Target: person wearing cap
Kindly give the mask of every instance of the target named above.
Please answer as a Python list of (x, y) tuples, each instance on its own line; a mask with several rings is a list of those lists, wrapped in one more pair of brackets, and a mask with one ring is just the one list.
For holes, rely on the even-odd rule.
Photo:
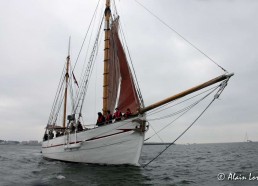
[(122, 115), (121, 111), (117, 108), (116, 107), (115, 112), (113, 116), (113, 117), (115, 120), (116, 121), (120, 121), (122, 117)]

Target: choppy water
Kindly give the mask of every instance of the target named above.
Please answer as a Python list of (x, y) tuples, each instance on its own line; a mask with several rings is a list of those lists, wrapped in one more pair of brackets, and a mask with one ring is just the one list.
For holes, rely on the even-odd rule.
[[(162, 155), (148, 166), (146, 168), (130, 166), (108, 166), (68, 163), (43, 159), (40, 152), (42, 147), (36, 146), (6, 145), (0, 145), (0, 186), (25, 185), (41, 186), (54, 185), (70, 186), (89, 185), (258, 185), (258, 143), (229, 143), (227, 144), (204, 144), (182, 145), (175, 145), (170, 148)], [(141, 164), (145, 164), (155, 156), (161, 150), (165, 147), (161, 145), (149, 145), (144, 147), (142, 155), (140, 160)], [(239, 178), (246, 178), (246, 180), (230, 180), (230, 173), (235, 173), (234, 179)], [(222, 181), (218, 180), (218, 173), (224, 173), (226, 178)], [(250, 182), (249, 177), (250, 172), (254, 180)]]

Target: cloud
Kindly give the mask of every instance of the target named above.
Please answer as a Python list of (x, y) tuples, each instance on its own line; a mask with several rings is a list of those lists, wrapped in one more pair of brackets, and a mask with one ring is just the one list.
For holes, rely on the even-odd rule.
[[(96, 5), (95, 1), (32, 1), (0, 1), (0, 51), (1, 55), (0, 66), (0, 107), (1, 127), (0, 134), (1, 138), (27, 140), (34, 138), (40, 140), (48, 117), (67, 53), (68, 37), (72, 36), (71, 55), (74, 63)], [(200, 1), (196, 0), (186, 1), (172, 1), (168, 0), (160, 1), (151, 0), (141, 2), (163, 20), (211, 58), (229, 71), (235, 73), (221, 97), (195, 126), (190, 133), (185, 135), (181, 142), (185, 143), (193, 141), (198, 142), (217, 142), (242, 140), (244, 133), (248, 132), (253, 140), (258, 140), (252, 131), (258, 130), (256, 111), (258, 110), (257, 81), (256, 75), (258, 68), (257, 58), (258, 32), (258, 24), (256, 20), (258, 4), (256, 1), (243, 1), (239, 0), (231, 1)], [(146, 105), (201, 83), (223, 73), (220, 69), (202, 54), (188, 44), (146, 11), (134, 1), (116, 1), (117, 8), (120, 13), (122, 25)], [(92, 80), (85, 110), (86, 121), (94, 123), (96, 118), (96, 112), (101, 110), (101, 84), (98, 88), (95, 83), (102, 83), (102, 59), (98, 58), (96, 65), (97, 69), (92, 76)], [(176, 131), (180, 131), (184, 128), (176, 126), (171, 128), (162, 135), (166, 141), (170, 140), (169, 136)], [(103, 13), (98, 10), (96, 24)], [(154, 123), (153, 128), (160, 129), (159, 123)], [(76, 76), (79, 77), (80, 65), (76, 69)], [(230, 135), (226, 133), (229, 129), (233, 129)], [(182, 120), (182, 127), (188, 126)], [(104, 2), (99, 6), (104, 8)], [(211, 130), (213, 135), (208, 135)], [(23, 129), (20, 133), (17, 129)]]

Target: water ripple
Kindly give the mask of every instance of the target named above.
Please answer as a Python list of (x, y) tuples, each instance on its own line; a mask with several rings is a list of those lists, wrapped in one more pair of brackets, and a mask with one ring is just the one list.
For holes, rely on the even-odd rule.
[[(64, 186), (77, 185), (145, 185), (232, 185), (234, 182), (218, 182), (217, 177), (218, 173), (225, 173), (234, 172), (237, 174), (248, 175), (251, 171), (252, 175), (258, 176), (258, 162), (256, 161), (258, 157), (258, 143), (234, 143), (230, 144), (214, 144), (176, 145), (170, 148), (163, 154), (145, 168), (125, 165), (126, 166), (114, 166), (71, 163), (43, 159), (40, 153), (40, 147), (18, 146), (1, 146), (0, 151), (0, 178), (0, 185), (26, 185), (39, 186), (60, 185)], [(143, 147), (143, 153), (140, 160), (141, 165), (147, 163), (159, 153), (165, 146), (153, 146), (149, 145)], [(251, 185), (258, 182), (247, 182)], [(238, 183), (241, 185), (247, 183)]]

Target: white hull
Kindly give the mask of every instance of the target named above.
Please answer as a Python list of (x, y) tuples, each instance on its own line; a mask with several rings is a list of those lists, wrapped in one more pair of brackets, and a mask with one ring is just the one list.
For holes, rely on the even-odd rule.
[(89, 130), (62, 136), (49, 140), (43, 142), (42, 147), (42, 151), (43, 157), (59, 160), (65, 161), (76, 162), (91, 163), (104, 164), (125, 164), (140, 165), (138, 163), (144, 141), (145, 131), (142, 132), (140, 128), (142, 122), (144, 121), (138, 119), (138, 117), (134, 117), (134, 118), (118, 122)]

